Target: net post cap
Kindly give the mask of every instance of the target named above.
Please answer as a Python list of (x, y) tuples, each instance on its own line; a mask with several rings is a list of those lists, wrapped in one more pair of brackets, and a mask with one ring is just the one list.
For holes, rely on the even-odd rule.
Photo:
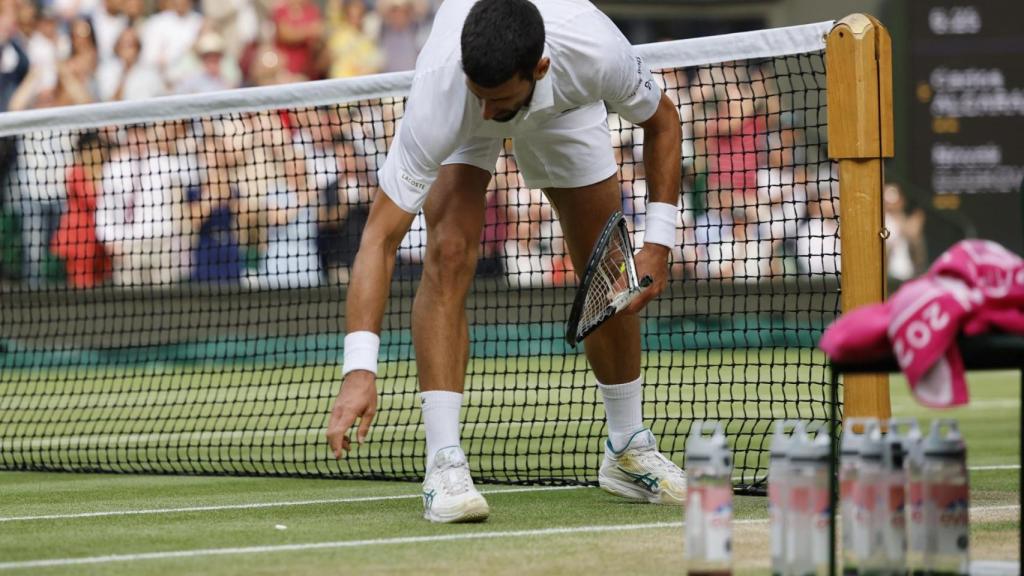
[(858, 38), (863, 36), (873, 29), (885, 29), (885, 26), (877, 18), (870, 14), (864, 13), (852, 13), (840, 19), (835, 22), (832, 29), (829, 34), (836, 33), (840, 27), (847, 29)]

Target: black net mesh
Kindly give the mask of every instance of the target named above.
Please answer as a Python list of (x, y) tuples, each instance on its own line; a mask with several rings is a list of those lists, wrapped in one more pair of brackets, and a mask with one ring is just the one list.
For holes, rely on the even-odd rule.
[[(401, 247), (382, 335), (379, 412), (368, 443), (340, 462), (331, 458), (323, 433), (340, 378), (346, 286), (380, 167), (403, 111), (403, 99), (389, 98), (318, 108), (302, 107), (98, 128), (28, 133), (6, 139), (0, 241), (3, 280), (0, 307), (0, 468), (165, 473), (305, 475), (415, 480), (424, 472), (424, 449), (409, 317), (427, 240), (420, 218)], [(699, 418), (724, 420), (734, 448), (738, 488), (756, 491), (765, 479), (768, 427), (777, 418), (827, 419), (829, 395), (824, 358), (813, 347), (823, 327), (838, 313), (838, 194), (835, 168), (826, 158), (825, 72), (822, 52), (664, 71), (657, 75), (680, 111), (684, 131), (682, 220), (669, 288), (644, 315), (645, 416), (666, 454), (679, 463), (691, 422)], [(478, 481), (521, 483), (593, 483), (596, 479), (605, 435), (603, 409), (585, 358), (562, 339), (576, 281), (554, 212), (540, 191), (525, 188), (509, 145), (501, 155), (488, 194), (478, 275), (468, 301), (472, 348), (463, 413), (463, 442)], [(612, 116), (609, 123), (623, 190), (623, 212), (640, 245), (646, 192), (642, 160), (642, 131)]]

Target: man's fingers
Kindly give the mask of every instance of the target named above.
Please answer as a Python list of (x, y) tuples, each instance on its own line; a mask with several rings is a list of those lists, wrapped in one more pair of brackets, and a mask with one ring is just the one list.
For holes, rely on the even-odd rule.
[(365, 440), (367, 436), (375, 413), (373, 410), (367, 410), (360, 419), (360, 423), (357, 432), (357, 440), (358, 444), (362, 444)]
[(641, 311), (646, 304), (655, 297), (650, 290), (646, 290), (636, 297), (624, 311), (627, 314), (635, 314)]
[(333, 426), (331, 426), (328, 433), (329, 441), (335, 453), (336, 458), (340, 458), (350, 447), (348, 435), (349, 430), (355, 422), (355, 416), (351, 411), (343, 410)]
[(646, 287), (623, 311), (628, 314), (635, 314), (640, 312), (645, 306), (662, 292), (664, 287), (664, 282), (659, 282), (655, 281), (649, 276), (645, 276), (645, 280), (648, 280)]

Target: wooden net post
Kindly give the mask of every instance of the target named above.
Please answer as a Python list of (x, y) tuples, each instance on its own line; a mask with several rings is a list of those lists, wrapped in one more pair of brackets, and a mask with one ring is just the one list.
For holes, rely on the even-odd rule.
[[(829, 156), (839, 164), (841, 264), (841, 305), (844, 312), (866, 304), (881, 302), (885, 296), (885, 234), (882, 211), (883, 159), (893, 157), (892, 75), (891, 41), (888, 31), (871, 15), (853, 14), (837, 22), (827, 37), (826, 56), (828, 112)], [(888, 374), (847, 375), (844, 379), (844, 416), (888, 418), (891, 414)]]

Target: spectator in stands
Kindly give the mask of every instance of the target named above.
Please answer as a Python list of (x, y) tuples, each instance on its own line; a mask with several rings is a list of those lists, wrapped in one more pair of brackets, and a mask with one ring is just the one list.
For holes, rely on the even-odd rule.
[(699, 72), (706, 76), (701, 82), (713, 82), (715, 108), (713, 117), (709, 118), (706, 126), (707, 148), (708, 190), (728, 192), (736, 196), (735, 205), (754, 203), (756, 198), (757, 151), (766, 129), (767, 119), (758, 111), (748, 85), (744, 84), (747, 79), (747, 69), (742, 66), (723, 65)]
[(275, 46), (282, 57), (284, 68), (291, 73), (309, 79), (317, 79), (322, 77), (321, 71), (317, 69), (318, 55), (322, 47), (325, 31), (323, 18), (320, 9), (313, 0), (281, 0), (273, 10), (271, 17), (276, 27), (275, 38)]
[(129, 26), (141, 27), (147, 15), (147, 0), (119, 0), (121, 3), (121, 14), (126, 17)]
[(350, 271), (368, 215), (372, 192), (364, 176), (366, 171), (365, 159), (356, 155), (350, 131), (341, 130), (334, 138), (334, 157), (337, 163), (336, 177), (321, 190), (318, 214), (318, 234), (317, 241), (322, 273), (328, 283), (334, 285), (347, 285)]
[(319, 256), (317, 250), (317, 205), (316, 191), (310, 190), (304, 177), (305, 160), (290, 146), (291, 153), (277, 161), (278, 169), (284, 170), (272, 181), (263, 205), (267, 229), (266, 236), (266, 252), (262, 259), (253, 279), (256, 286), (267, 288), (295, 288), (317, 286), (321, 281)]
[(44, 130), (22, 135), (17, 141), (16, 159), (8, 184), (8, 202), (12, 213), (20, 219), (21, 227), (22, 262), (21, 267), (23, 280), (31, 287), (42, 287), (48, 279), (49, 245), (63, 211), (63, 205), (66, 193), (64, 182), (66, 171), (72, 160), (67, 149), (66, 136), (58, 132)]
[(0, 0), (0, 111), (7, 111), (12, 97), (25, 80), (29, 73), (30, 64), (28, 56), (20, 40), (17, 36), (16, 17), (16, 4), (14, 0)]
[(67, 210), (61, 218), (51, 245), (51, 252), (65, 262), (67, 284), (74, 288), (90, 288), (100, 285), (111, 275), (111, 262), (96, 234), (96, 218), (97, 198), (103, 165), (106, 159), (107, 148), (97, 132), (85, 132), (79, 136), (75, 147), (74, 162), (68, 169), (66, 178), (67, 198)]
[(733, 214), (733, 196), (730, 192), (708, 191), (705, 198), (706, 209), (696, 217), (693, 230), (693, 251), (684, 250), (684, 254), (693, 258), (693, 275), (699, 279), (714, 279), (730, 276), (730, 269), (723, 270), (723, 262), (732, 259), (730, 251), (733, 240), (734, 223)]
[(162, 76), (166, 85), (173, 86), (181, 80), (183, 72), (179, 67), (186, 55), (192, 50), (203, 24), (203, 17), (193, 9), (193, 0), (161, 0), (162, 10), (148, 18), (142, 27), (142, 51), (140, 58), (142, 63), (155, 68)]
[(224, 42), (216, 32), (208, 31), (202, 33), (197, 40), (194, 51), (199, 60), (198, 68), (179, 83), (175, 91), (179, 94), (195, 94), (225, 90), (235, 87), (238, 83), (225, 77)]
[(100, 4), (102, 0), (50, 0), (50, 4), (63, 21), (69, 21), (79, 17), (92, 15)]
[(837, 196), (833, 195), (831, 181), (819, 181), (808, 191), (810, 198), (807, 204), (807, 219), (800, 225), (796, 240), (796, 257), (798, 270), (801, 274), (824, 275), (833, 275), (840, 272), (840, 247), (838, 213), (839, 201)]
[(123, 32), (130, 25), (129, 18), (124, 11), (125, 0), (103, 0), (90, 16), (94, 27), (99, 63), (101, 67), (108, 61), (115, 57), (116, 45)]
[(757, 171), (757, 183), (756, 204), (748, 208), (750, 222), (757, 223), (757, 238), (774, 243), (774, 254), (779, 256), (787, 242), (792, 249), (792, 241), (796, 238), (799, 224), (806, 216), (806, 205), (807, 199), (803, 166), (798, 170), (796, 166), (794, 153), (797, 142), (795, 132), (791, 130), (783, 130), (767, 134), (768, 144), (767, 165)]
[[(12, 96), (25, 79), (29, 71), (29, 59), (16, 36), (16, 8), (14, 0), (0, 0), (0, 112), (6, 111)], [(13, 224), (14, 217), (10, 208), (10, 189), (14, 183), (10, 177), (16, 161), (17, 139), (13, 137), (2, 137), (0, 141), (0, 279), (13, 278), (19, 263), (11, 262), (14, 251), (12, 247), (17, 245), (16, 234)]]
[(381, 26), (379, 38), (379, 44), (384, 55), (383, 72), (401, 71), (413, 69), (420, 49), (425, 39), (425, 28), (422, 15), (412, 0), (378, 0), (378, 7), (381, 17)]
[(751, 206), (739, 212), (738, 217), (735, 211), (730, 246), (724, 247), (723, 260), (727, 251), (729, 257), (727, 262), (722, 262), (722, 277), (728, 277), (750, 281), (755, 281), (761, 278), (767, 278), (780, 269), (775, 266), (777, 253), (783, 242), (781, 238), (777, 240), (760, 236), (758, 223), (756, 219), (757, 207)]
[(216, 31), (223, 40), (223, 50), (224, 58), (235, 63), (240, 62), (246, 48), (257, 40), (260, 30), (260, 15), (257, 9), (258, 0), (202, 0), (201, 5), (203, 14), (209, 31)]
[(139, 58), (142, 46), (137, 29), (129, 27), (123, 31), (117, 41), (115, 49), (115, 57), (104, 62), (99, 71), (97, 77), (102, 99), (109, 101), (145, 99), (164, 95), (167, 91), (163, 78), (155, 67)]
[(263, 43), (254, 47), (251, 61), (248, 66), (247, 75), (247, 84), (251, 86), (268, 86), (303, 81), (303, 77), (291, 73), (284, 66), (282, 57), (273, 44)]
[(39, 10), (34, 2), (22, 2), (19, 19), (21, 36), (26, 39), (26, 51), (31, 64), (33, 81), (30, 95), (26, 95), (34, 102), (40, 94), (53, 95), (58, 81), (59, 46), (63, 43), (56, 14), (51, 10)]
[(9, 105), (11, 110), (87, 104), (97, 100), (97, 86), (95, 77), (97, 62), (96, 46), (92, 26), (88, 19), (80, 18), (69, 23), (69, 33), (71, 52), (67, 59), (57, 64), (57, 80), (52, 90), (35, 90), (45, 78), (39, 76), (47, 73), (46, 69), (32, 67), (28, 76), (12, 97)]
[(189, 138), (185, 122), (167, 122), (162, 124), (127, 127), (124, 142), (112, 153), (111, 160), (105, 165), (102, 179), (103, 187), (97, 207), (97, 236), (113, 258), (113, 279), (116, 284), (128, 286), (149, 285), (166, 286), (179, 280), (188, 270), (187, 232), (181, 217), (185, 189), (197, 181), (196, 161), (189, 158), (181, 143)]
[(925, 212), (920, 208), (908, 211), (906, 199), (899, 184), (889, 183), (883, 187), (883, 213), (885, 227), (889, 234), (885, 241), (887, 273), (890, 281), (897, 285), (912, 279), (924, 271), (927, 266), (927, 255), (924, 236)]
[(203, 169), (202, 183), (188, 186), (186, 195), (189, 214), (195, 234), (193, 250), (191, 280), (199, 282), (238, 283), (243, 276), (243, 259), (237, 231), (237, 207), (239, 195), (236, 170), (245, 160), (244, 140), (238, 137), (239, 123), (231, 121), (218, 122), (209, 121), (204, 123), (204, 131), (201, 158)]
[(334, 131), (340, 129), (341, 121), (337, 107), (320, 107), (294, 111), (289, 115), (292, 128), (291, 138), (306, 163), (304, 172), (307, 180), (307, 187), (311, 190), (323, 190), (332, 181), (338, 178), (339, 161), (335, 157)]
[(330, 78), (339, 78), (371, 74), (379, 72), (384, 64), (384, 56), (373, 37), (366, 32), (367, 9), (364, 0), (332, 0), (328, 5), (328, 14), (330, 25), (330, 33), (327, 39), (326, 49), (322, 54), (327, 61), (323, 68), (329, 70)]

